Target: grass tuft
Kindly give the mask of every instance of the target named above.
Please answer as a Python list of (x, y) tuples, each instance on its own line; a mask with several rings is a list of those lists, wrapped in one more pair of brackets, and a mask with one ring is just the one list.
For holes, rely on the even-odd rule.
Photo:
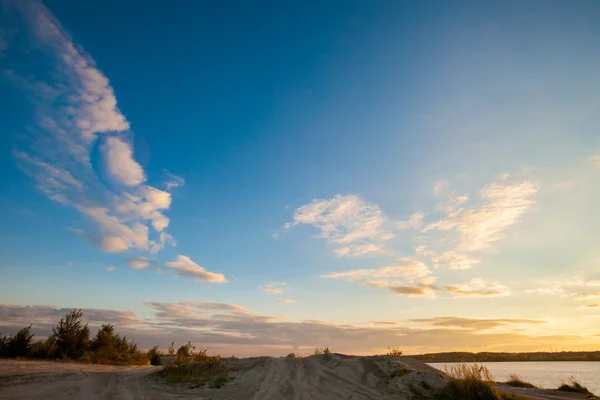
[(591, 394), (591, 393), (586, 387), (582, 385), (579, 382), (578, 383), (574, 377), (570, 377), (568, 381), (568, 382), (563, 383), (557, 390), (559, 391), (575, 393), (587, 394)]
[(445, 371), (449, 378), (447, 385), (441, 391), (436, 394), (435, 400), (508, 400), (519, 399), (514, 395), (505, 393), (498, 390), (493, 380), (492, 374), (486, 367), (480, 364), (469, 364), (464, 363), (448, 368)]
[(523, 378), (516, 374), (511, 374), (507, 377), (509, 378), (506, 384), (513, 387), (530, 388), (536, 388), (536, 386), (524, 380)]

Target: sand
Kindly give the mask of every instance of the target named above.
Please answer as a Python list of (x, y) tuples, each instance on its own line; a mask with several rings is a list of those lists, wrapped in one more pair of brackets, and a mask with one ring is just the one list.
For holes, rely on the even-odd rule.
[(232, 381), (221, 388), (197, 387), (190, 385), (165, 385), (149, 374), (161, 367), (144, 366), (126, 367), (53, 362), (0, 360), (0, 396), (3, 400), (40, 399), (115, 399), (154, 399), (269, 400), (312, 400), (321, 399), (368, 400), (407, 399), (419, 395), (428, 396), (445, 384), (438, 371), (418, 361), (403, 358), (379, 357), (356, 357), (332, 354), (324, 356), (313, 356), (300, 359), (261, 357), (227, 361)]

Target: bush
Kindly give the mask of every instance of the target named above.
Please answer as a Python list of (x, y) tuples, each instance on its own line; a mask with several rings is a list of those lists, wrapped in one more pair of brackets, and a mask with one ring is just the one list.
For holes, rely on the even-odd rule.
[(302, 358), (302, 356), (293, 352), (290, 353), (285, 356), (286, 358), (290, 358), (294, 359), (297, 358)]
[(579, 383), (578, 383), (574, 377), (570, 377), (568, 381), (568, 382), (563, 383), (557, 390), (559, 391), (576, 393), (591, 394), (587, 388)]
[(103, 363), (134, 364), (146, 364), (148, 360), (145, 356), (138, 348), (137, 344), (133, 341), (128, 341), (127, 338), (114, 333), (114, 326), (106, 324), (101, 326), (96, 335), (90, 343), (90, 349), (93, 353), (92, 360), (96, 362)]
[(458, 399), (465, 400), (501, 400), (518, 399), (518, 397), (511, 394), (507, 394), (499, 391), (493, 381), (492, 375), (485, 366), (478, 364), (470, 364), (463, 363), (446, 369), (446, 373), (450, 378), (447, 384), (441, 391), (437, 393), (435, 398), (438, 400), (454, 400)]
[(30, 351), (33, 343), (32, 342), (34, 334), (31, 333), (31, 325), (21, 329), (15, 335), (8, 337), (5, 335), (0, 337), (0, 355), (3, 357), (15, 358), (16, 357), (24, 357), (29, 356)]
[(327, 347), (323, 348), (316, 348), (313, 354), (314, 355), (326, 355), (330, 354), (330, 349)]
[(515, 374), (511, 374), (507, 377), (509, 378), (506, 384), (510, 386), (516, 387), (527, 388), (536, 388), (536, 386), (522, 379), (519, 375)]
[(147, 354), (147, 358), (150, 360), (150, 364), (153, 365), (162, 365), (162, 354), (159, 350), (159, 346), (157, 345), (150, 349)]
[(388, 351), (385, 355), (385, 356), (394, 357), (398, 357), (402, 356), (403, 352), (401, 351), (399, 347), (394, 347), (390, 348), (388, 345)]
[(75, 309), (63, 317), (57, 326), (53, 328), (52, 340), (56, 343), (56, 355), (64, 358), (77, 359), (81, 358), (89, 348), (90, 344), (89, 336), (90, 332), (87, 324), (83, 325), (81, 320), (83, 313), (79, 310)]
[(47, 338), (49, 339), (39, 341), (34, 343), (31, 348), (30, 353), (31, 358), (42, 358), (40, 359), (54, 358), (56, 355), (56, 342), (51, 338)]

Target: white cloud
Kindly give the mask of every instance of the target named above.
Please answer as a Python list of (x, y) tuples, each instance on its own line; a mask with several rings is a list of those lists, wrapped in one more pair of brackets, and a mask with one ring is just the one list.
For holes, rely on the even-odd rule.
[(112, 253), (118, 253), (126, 251), (129, 248), (122, 238), (114, 236), (105, 236), (98, 239), (98, 246), (107, 252)]
[(367, 203), (356, 195), (338, 195), (330, 199), (315, 199), (310, 203), (300, 207), (295, 210), (292, 222), (285, 225), (286, 230), (300, 224), (309, 224), (320, 230), (320, 237), (325, 239), (337, 247), (334, 251), (338, 256), (360, 256), (385, 252), (383, 244), (395, 236), (387, 228), (388, 221), (377, 205)]
[(418, 229), (422, 226), (423, 222), (422, 221), (425, 215), (422, 211), (421, 211), (413, 213), (408, 220), (404, 221), (400, 221), (396, 223), (396, 227), (401, 230), (406, 229)]
[(176, 261), (168, 262), (166, 264), (167, 266), (176, 270), (177, 276), (187, 277), (209, 282), (226, 283), (227, 281), (224, 275), (216, 273), (210, 272), (205, 269), (194, 262), (189, 257), (182, 255), (178, 255)]
[(279, 302), (287, 304), (291, 304), (296, 303), (296, 301), (291, 299), (287, 299), (279, 297), (276, 300)]
[(434, 283), (437, 279), (431, 274), (431, 270), (421, 261), (407, 258), (398, 259), (398, 264), (378, 267), (379, 268), (353, 270), (341, 272), (334, 272), (327, 274), (321, 275), (321, 278), (332, 279), (343, 279), (350, 282), (356, 282), (379, 288), (386, 288), (398, 295), (404, 295), (414, 297), (435, 297), (435, 292), (438, 290)]
[(538, 185), (529, 181), (514, 183), (507, 182), (504, 178), (482, 188), (479, 194), (481, 204), (469, 207), (462, 207), (458, 205), (446, 209), (447, 215), (442, 219), (429, 224), (423, 231), (427, 232), (432, 230), (445, 231), (455, 230), (459, 236), (460, 242), (456, 250), (460, 252), (473, 252), (487, 250), (492, 248), (493, 243), (502, 238), (504, 231), (511, 226), (517, 223), (521, 218), (535, 203), (534, 197), (538, 190)]
[[(128, 122), (117, 106), (114, 91), (105, 75), (97, 69), (93, 60), (80, 46), (75, 45), (56, 19), (40, 2), (13, 2), (7, 7), (14, 8), (30, 29), (23, 31), (30, 34), (32, 46), (23, 50), (23, 57), (46, 57), (49, 79), (45, 81), (36, 80), (30, 71), (10, 71), (4, 75), (19, 88), (35, 94), (36, 117), (33, 121), (34, 127), (27, 151), (15, 151), (14, 156), (20, 168), (35, 180), (36, 187), (50, 199), (66, 206), (73, 207), (96, 223), (97, 228), (82, 236), (90, 238), (105, 251), (122, 251), (131, 248), (156, 252), (167, 245), (175, 245), (174, 239), (163, 231), (169, 226), (169, 218), (162, 213), (171, 206), (171, 195), (151, 186), (138, 186), (146, 179), (144, 170), (133, 158), (133, 153), (127, 137), (131, 137)], [(92, 166), (91, 151), (100, 139), (108, 173), (123, 185), (109, 187), (97, 175), (97, 166)], [(169, 187), (183, 184), (183, 179), (171, 174)], [(148, 225), (154, 229), (156, 236), (152, 238)]]
[(265, 284), (262, 289), (265, 292), (271, 294), (281, 294), (285, 291), (284, 290), (281, 286), (285, 286), (287, 284), (284, 282), (273, 282), (271, 283)]
[(105, 269), (109, 272), (114, 272), (116, 269), (116, 267), (112, 266), (110, 266)]
[(171, 173), (170, 172), (165, 170), (164, 172), (167, 179), (165, 183), (164, 184), (166, 188), (167, 191), (171, 191), (171, 190), (184, 185), (185, 184), (185, 180), (181, 177)]
[(505, 286), (495, 282), (487, 282), (480, 278), (474, 278), (462, 284), (446, 285), (444, 288), (456, 298), (490, 297), (507, 296), (511, 293)]
[(439, 196), (444, 195), (447, 191), (449, 187), (449, 182), (446, 180), (437, 180), (433, 185), (432, 192), (434, 196)]
[(103, 147), (108, 173), (122, 184), (129, 186), (137, 186), (146, 180), (145, 174), (140, 164), (135, 161), (133, 157), (133, 152), (130, 144), (115, 136), (109, 136), (105, 138), (105, 143)]
[(599, 168), (600, 168), (600, 154), (596, 154), (598, 155), (594, 155), (589, 158), (591, 163), (595, 166)]
[(131, 268), (139, 270), (144, 269), (145, 269), (152, 264), (155, 264), (156, 262), (145, 257), (141, 257), (137, 258), (134, 258), (127, 260), (128, 263)]
[(446, 251), (442, 253), (438, 253), (430, 249), (425, 245), (415, 246), (415, 253), (421, 255), (428, 257), (432, 260), (434, 268), (442, 267), (454, 270), (462, 270), (471, 268), (480, 261), (469, 257), (464, 254), (461, 254), (454, 251)]

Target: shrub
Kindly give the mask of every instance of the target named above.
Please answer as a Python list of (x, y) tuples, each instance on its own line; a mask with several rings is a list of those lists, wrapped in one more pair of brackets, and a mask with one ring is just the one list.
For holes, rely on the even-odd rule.
[(31, 333), (31, 325), (21, 329), (14, 335), (10, 337), (2, 336), (0, 339), (1, 356), (13, 358), (16, 357), (25, 357), (29, 355), (32, 345), (32, 341), (34, 334)]
[(159, 346), (157, 345), (150, 349), (147, 354), (147, 358), (150, 360), (150, 364), (153, 365), (162, 365), (162, 354), (159, 350)]
[(47, 338), (49, 339), (39, 341), (34, 343), (31, 348), (30, 352), (30, 356), (34, 358), (43, 358), (41, 359), (54, 358), (56, 355), (56, 342), (51, 338)]
[(385, 355), (385, 356), (394, 357), (398, 357), (402, 356), (403, 352), (401, 351), (399, 347), (391, 347), (391, 349), (388, 345), (388, 351)]
[(83, 325), (81, 320), (83, 313), (79, 310), (75, 309), (67, 314), (60, 320), (58, 325), (53, 328), (52, 340), (56, 342), (56, 355), (64, 358), (77, 359), (83, 356), (85, 352), (89, 349), (90, 342), (89, 337), (90, 332), (87, 324)]
[(591, 394), (587, 388), (576, 381), (575, 377), (570, 377), (568, 381), (564, 383), (556, 390), (560, 391), (576, 393)]
[(515, 395), (504, 393), (498, 390), (495, 385), (491, 374), (485, 366), (478, 364), (470, 364), (463, 363), (446, 369), (446, 373), (450, 378), (446, 386), (436, 394), (436, 400), (453, 400), (457, 399), (466, 400), (500, 400), (519, 399)]
[(330, 354), (330, 349), (327, 347), (323, 348), (316, 348), (313, 354), (314, 355), (326, 355)]
[(146, 364), (148, 360), (145, 356), (139, 349), (135, 341), (128, 341), (127, 338), (114, 333), (114, 326), (106, 324), (101, 326), (96, 335), (90, 342), (90, 349), (93, 353), (92, 360), (96, 362), (103, 363), (134, 364)]
[(294, 359), (297, 358), (302, 358), (302, 356), (293, 352), (290, 353), (285, 356), (286, 358), (290, 358)]
[(516, 374), (511, 374), (508, 376), (508, 380), (506, 383), (507, 385), (515, 387), (530, 388), (536, 388), (536, 386), (526, 381)]

